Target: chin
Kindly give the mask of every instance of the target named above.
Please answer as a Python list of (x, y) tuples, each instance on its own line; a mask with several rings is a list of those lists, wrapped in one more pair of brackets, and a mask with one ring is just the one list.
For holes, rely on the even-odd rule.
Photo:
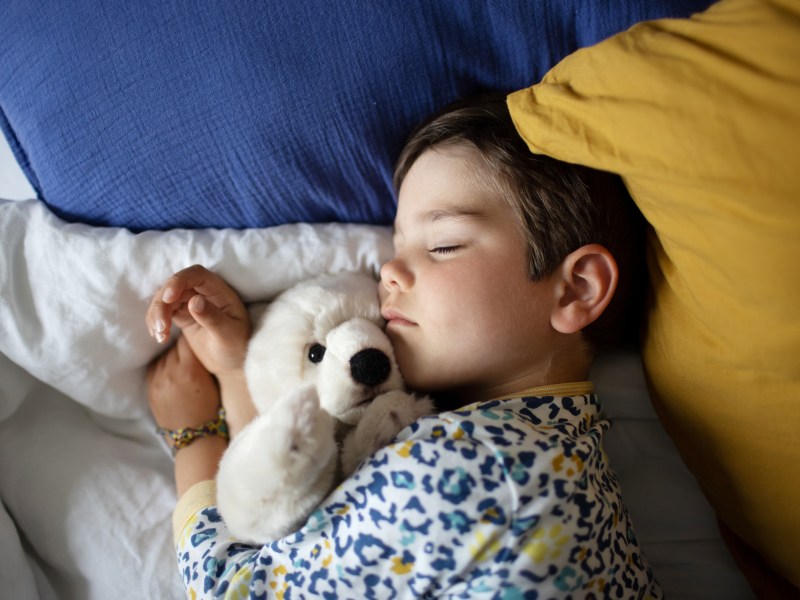
[(454, 374), (446, 372), (440, 361), (431, 360), (430, 355), (425, 353), (416, 353), (400, 339), (393, 339), (396, 358), (401, 375), (405, 381), (406, 387), (412, 391), (427, 394), (445, 393), (454, 390), (453, 382)]
[(425, 393), (432, 391), (430, 387), (430, 381), (419, 373), (418, 371), (411, 366), (407, 366), (405, 367), (398, 362), (399, 370), (407, 388), (411, 391)]
[(400, 366), (401, 376), (402, 374), (407, 388), (415, 392), (431, 394), (443, 393), (452, 390), (452, 386), (443, 381), (441, 376), (436, 376), (428, 370), (428, 372), (413, 369), (409, 369), (408, 376)]

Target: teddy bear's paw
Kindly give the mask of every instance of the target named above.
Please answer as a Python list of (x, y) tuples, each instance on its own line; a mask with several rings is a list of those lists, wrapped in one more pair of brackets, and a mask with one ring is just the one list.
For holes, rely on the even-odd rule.
[(310, 386), (280, 400), (268, 414), (272, 423), (270, 434), (271, 453), (276, 470), (275, 475), (281, 478), (285, 484), (293, 486), (312, 485), (317, 478), (321, 469), (326, 468), (336, 454), (333, 418), (325, 411), (321, 409), (316, 391)]
[(343, 469), (349, 474), (368, 456), (392, 442), (400, 431), (420, 418), (433, 413), (433, 403), (426, 397), (419, 398), (401, 391), (391, 391), (376, 397), (367, 409), (366, 413), (344, 445), (342, 456)]
[(380, 431), (380, 440), (384, 445), (396, 436), (399, 431), (416, 421), (416, 420), (433, 412), (433, 405), (428, 397), (419, 397), (400, 391), (391, 391), (376, 397), (368, 409), (364, 419), (372, 422), (369, 427)]
[(257, 544), (280, 538), (294, 531), (305, 522), (307, 516), (331, 488), (336, 468), (336, 447), (330, 428), (323, 426), (324, 442), (312, 444), (295, 443), (295, 438), (309, 432), (309, 439), (316, 435), (313, 423), (326, 423), (325, 414), (320, 419), (317, 415), (321, 410), (313, 411), (314, 402), (307, 402), (301, 411), (260, 414), (235, 437), (223, 456), (217, 474), (217, 502), (223, 518), (234, 536), (244, 541)]

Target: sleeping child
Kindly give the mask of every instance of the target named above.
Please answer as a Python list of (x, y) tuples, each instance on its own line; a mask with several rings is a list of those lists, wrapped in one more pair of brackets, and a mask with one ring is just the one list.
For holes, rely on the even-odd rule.
[[(233, 596), (354, 598), (359, 597), (579, 597), (660, 598), (661, 590), (641, 549), (602, 445), (609, 426), (587, 375), (596, 353), (635, 335), (643, 254), (642, 221), (618, 177), (531, 154), (514, 128), (503, 95), (487, 94), (463, 101), (430, 118), (414, 132), (401, 153), (395, 172), (398, 203), (394, 229), (395, 256), (381, 268), (378, 295), (402, 375), (411, 388), (435, 396), (439, 412), (419, 420), (362, 464), (356, 473), (330, 494), (298, 532), (259, 548), (242, 544), (228, 533), (215, 505), (214, 475), (227, 441), (219, 435), (200, 436), (177, 452), (175, 469), (179, 500), (173, 518), (180, 573), (191, 597)], [(234, 437), (253, 414), (242, 370), (250, 324), (240, 297), (217, 275), (196, 265), (170, 277), (154, 297), (146, 318), (151, 334), (164, 343), (173, 325), (183, 329), (177, 343), (151, 366), (148, 381), (151, 407), (159, 426), (170, 430), (215, 422), (221, 402), (226, 411), (230, 433)]]

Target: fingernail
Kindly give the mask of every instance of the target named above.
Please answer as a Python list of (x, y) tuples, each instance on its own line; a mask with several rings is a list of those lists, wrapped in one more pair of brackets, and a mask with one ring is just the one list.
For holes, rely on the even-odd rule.
[(167, 288), (162, 295), (162, 299), (163, 301), (168, 303), (173, 301), (175, 297), (175, 293), (173, 289), (171, 288)]
[(157, 319), (154, 324), (154, 331), (157, 332), (161, 332), (165, 331), (166, 327), (166, 326), (165, 322), (161, 319)]
[(157, 342), (159, 343), (163, 343), (167, 338), (167, 336), (162, 332), (157, 332), (155, 336)]

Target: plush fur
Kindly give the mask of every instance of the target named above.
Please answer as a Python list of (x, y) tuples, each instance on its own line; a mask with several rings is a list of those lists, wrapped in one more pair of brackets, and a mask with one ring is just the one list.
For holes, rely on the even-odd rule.
[(263, 544), (298, 530), (321, 500), (373, 452), (390, 442), (401, 429), (433, 410), (430, 400), (405, 393), (390, 341), (384, 333), (374, 278), (357, 272), (317, 277), (287, 290), (267, 306), (250, 342), (244, 371), (258, 416), (234, 439), (222, 459), (216, 481), (219, 511), (233, 535), (245, 542)]

